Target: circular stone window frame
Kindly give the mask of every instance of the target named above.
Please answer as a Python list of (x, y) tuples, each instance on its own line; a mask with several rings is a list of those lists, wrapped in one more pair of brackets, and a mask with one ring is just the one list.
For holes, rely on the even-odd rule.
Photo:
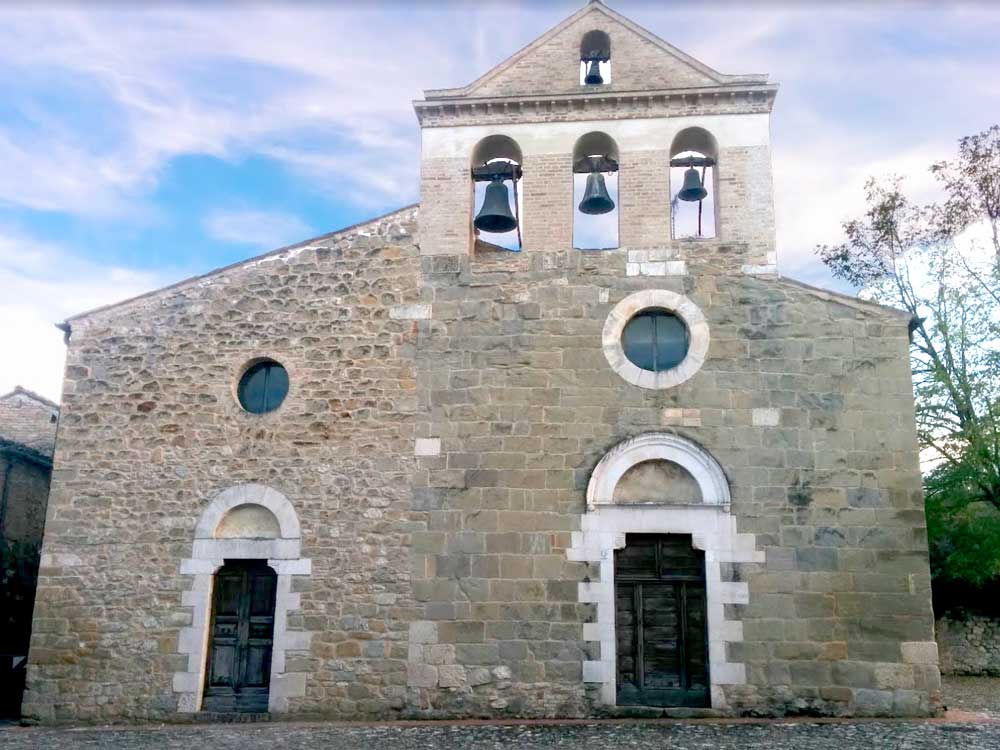
[[(654, 390), (670, 388), (685, 382), (698, 372), (706, 359), (710, 343), (710, 335), (707, 321), (699, 308), (688, 297), (668, 290), (654, 289), (636, 292), (627, 296), (612, 308), (605, 323), (602, 335), (602, 346), (604, 355), (612, 369), (627, 382), (642, 388)], [(682, 320), (689, 332), (689, 345), (687, 354), (679, 364), (667, 370), (657, 371), (644, 370), (629, 360), (622, 345), (622, 337), (625, 327), (638, 314), (649, 309), (662, 309), (674, 314)]]
[[(270, 419), (284, 410), (292, 393), (294, 380), (292, 369), (284, 362), (269, 354), (262, 354), (246, 360), (237, 368), (235, 377), (230, 384), (230, 394), (240, 414), (247, 418), (257, 420)], [(250, 369), (264, 362), (271, 362), (280, 366), (285, 370), (289, 382), (287, 392), (279, 405), (275, 408), (268, 411), (257, 413), (245, 408), (239, 397), (239, 388), (242, 381)]]

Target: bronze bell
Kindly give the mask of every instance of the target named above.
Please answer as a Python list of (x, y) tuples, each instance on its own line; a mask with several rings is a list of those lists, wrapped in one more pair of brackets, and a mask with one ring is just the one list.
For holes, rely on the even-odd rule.
[(511, 212), (509, 203), (508, 189), (501, 178), (495, 178), (487, 185), (482, 206), (474, 221), (474, 226), (482, 232), (501, 233), (510, 231), (517, 227), (517, 221)]
[(592, 171), (588, 176), (584, 196), (579, 205), (579, 209), (583, 214), (596, 215), (608, 213), (615, 208), (615, 204), (608, 193), (603, 175), (598, 171)]
[(678, 198), (684, 201), (695, 202), (703, 200), (707, 195), (707, 191), (704, 187), (697, 170), (693, 167), (689, 167), (684, 174), (683, 186), (678, 194)]
[(584, 83), (587, 85), (597, 85), (605, 83), (600, 72), (599, 61), (596, 59), (592, 59), (589, 64), (588, 71), (585, 77)]

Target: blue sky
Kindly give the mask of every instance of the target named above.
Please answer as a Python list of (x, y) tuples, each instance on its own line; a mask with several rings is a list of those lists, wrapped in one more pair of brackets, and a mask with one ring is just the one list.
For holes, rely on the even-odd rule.
[[(0, 393), (19, 383), (58, 399), (63, 355), (61, 336), (51, 325), (69, 315), (358, 221), (417, 200), (419, 133), (410, 103), (423, 89), (464, 85), (579, 8), (582, 2), (522, 3), (490, 3), (253, 4), (6, 3), (0, 12)], [(864, 179), (870, 174), (904, 173), (918, 198), (934, 195), (927, 164), (952, 155), (956, 139), (1000, 121), (1000, 5), (847, 4), (622, 2), (611, 6), (709, 65), (728, 73), (766, 72), (781, 85), (772, 123), (780, 269), (788, 275), (828, 286), (830, 281), (811, 253), (816, 242), (837, 241), (840, 221), (860, 209)]]

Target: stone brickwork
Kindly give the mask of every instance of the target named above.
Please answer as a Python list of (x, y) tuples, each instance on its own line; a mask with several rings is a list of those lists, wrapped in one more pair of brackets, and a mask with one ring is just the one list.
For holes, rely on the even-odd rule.
[[(717, 714), (927, 715), (939, 705), (939, 679), (904, 314), (776, 277), (769, 142), (770, 90), (762, 77), (723, 77), (645, 35), (598, 3), (588, 7), (523, 55), (471, 86), (417, 105), (423, 124), (421, 209), (402, 212), (73, 319), (60, 437), (35, 625), (28, 711), (46, 720), (176, 719), (198, 709), (209, 587), (225, 551), (268, 558), (278, 575), (273, 712), (345, 719), (411, 717), (583, 717), (616, 712), (614, 553), (636, 532), (685, 534), (704, 555), (710, 701)], [(525, 102), (491, 108), (472, 92), (532, 92), (601, 16), (613, 38), (613, 81), (626, 86), (653, 51), (643, 86), (696, 85), (695, 72), (714, 81), (715, 90), (685, 113), (605, 118), (581, 105), (559, 124), (517, 119)], [(465, 124), (459, 115), (483, 105), (524, 157), (524, 253), (505, 252), (472, 237), (471, 154), (497, 126)], [(571, 158), (577, 138), (596, 129), (613, 138), (621, 158), (620, 249), (573, 251)], [(668, 166), (673, 139), (689, 126), (706, 129), (718, 144), (719, 238), (670, 240)], [(619, 332), (644, 305), (673, 309), (689, 328), (690, 347), (678, 367), (652, 374), (626, 360)], [(285, 364), (292, 385), (284, 405), (263, 417), (242, 412), (233, 393), (245, 364), (262, 356)], [(615, 494), (618, 482), (642, 461), (674, 462), (686, 473), (676, 489), (646, 498), (650, 477)], [(254, 511), (218, 527), (208, 508), (246, 487), (270, 501), (281, 532)], [(741, 113), (736, 84), (756, 87), (760, 109)], [(253, 519), (271, 538), (229, 538)], [(638, 94), (621, 107), (645, 107)]]
[[(525, 252), (550, 252), (554, 248), (572, 248), (574, 202), (571, 166), (573, 148), (579, 136), (597, 130), (608, 134), (620, 148), (619, 193), (620, 250), (647, 253), (646, 265), (629, 267), (631, 274), (666, 275), (683, 270), (678, 264), (691, 261), (711, 262), (718, 272), (737, 271), (749, 266), (758, 272), (775, 273), (774, 227), (769, 146), (758, 142), (766, 137), (767, 118), (759, 115), (748, 118), (645, 121), (639, 130), (611, 122), (580, 121), (550, 137), (544, 126), (509, 126), (502, 131), (516, 141), (524, 153), (522, 232)], [(421, 204), (422, 255), (456, 254), (467, 255), (472, 252), (473, 193), (470, 172), (473, 148), (488, 132), (484, 129), (453, 128), (424, 136), (421, 191), (434, 202)], [(719, 237), (698, 239), (674, 239), (671, 235), (670, 144), (678, 133), (691, 126), (706, 126), (720, 142), (718, 192)], [(672, 265), (649, 265), (652, 260)]]
[(665, 54), (663, 49), (651, 40), (603, 12), (598, 11), (584, 15), (574, 22), (564, 25), (540, 47), (526, 50), (517, 56), (510, 67), (500, 68), (472, 86), (470, 93), (481, 97), (573, 93), (580, 90), (580, 46), (583, 35), (592, 30), (604, 31), (611, 39), (611, 79), (600, 89), (613, 92), (649, 89), (691, 88), (718, 84), (717, 78), (685, 61)]
[[(619, 219), (621, 247), (632, 250), (651, 249), (670, 252), (674, 261), (684, 261), (689, 254), (714, 255), (718, 265), (772, 273), (776, 270), (768, 119), (776, 90), (761, 75), (739, 76), (723, 75), (694, 60), (599, 3), (592, 3), (479, 80), (463, 88), (426, 91), (427, 99), (414, 103), (422, 126), (421, 237), (423, 254), (468, 254), (473, 252), (471, 159), (479, 141), (498, 132), (516, 141), (522, 153), (524, 210), (522, 232), (525, 250), (545, 252), (572, 246), (573, 212), (572, 156), (578, 138), (590, 132), (603, 132), (615, 142), (619, 157)], [(688, 126), (704, 127), (719, 144), (716, 192), (718, 239), (676, 242), (671, 235), (671, 195), (678, 187), (669, 185), (671, 149), (675, 136)], [(608, 86), (586, 86), (579, 84), (579, 47), (584, 33), (597, 29), (611, 36), (613, 81)], [(648, 264), (642, 274), (665, 275)]]
[[(583, 491), (598, 460), (620, 440), (665, 428), (701, 446), (723, 466), (733, 494), (728, 512), (737, 533), (754, 539), (752, 561), (723, 565), (720, 581), (746, 584), (746, 597), (722, 609), (742, 638), (728, 641), (724, 662), (741, 666), (719, 689), (719, 708), (730, 712), (927, 713), (939, 689), (904, 320), (899, 314), (784, 281), (723, 273), (691, 260), (686, 277), (629, 277), (626, 253), (542, 252), (419, 257), (410, 212), (84, 319), (75, 324), (33, 646), (30, 711), (44, 718), (172, 718), (177, 708), (170, 677), (187, 666), (177, 640), (191, 618), (178, 561), (189, 556), (196, 517), (214, 493), (240, 480), (269, 484), (291, 500), (302, 523), (302, 554), (313, 562), (289, 628), (313, 632), (308, 651), (287, 658), (305, 678), (304, 695), (287, 703), (293, 716), (584, 716), (605, 711), (598, 685), (585, 681), (583, 664), (601, 658), (599, 642), (584, 637), (596, 608), (578, 597), (580, 582), (602, 580), (599, 566), (569, 552), (587, 514)], [(707, 319), (712, 341), (707, 360), (689, 380), (665, 391), (629, 385), (611, 369), (600, 347), (606, 317), (625, 296), (646, 289), (664, 289), (691, 299)], [(232, 396), (233, 379), (243, 362), (265, 354), (286, 364), (292, 390), (281, 410), (261, 418), (242, 413)]]
[[(916, 714), (930, 710), (939, 684), (935, 656), (905, 644), (933, 642), (925, 535), (907, 359), (906, 319), (894, 312), (838, 301), (793, 283), (717, 274), (700, 264), (686, 277), (651, 279), (626, 277), (624, 253), (533, 253), (528, 270), (503, 258), (425, 258), (425, 297), (433, 302), (435, 318), (419, 348), (421, 395), (419, 435), (441, 439), (441, 454), (421, 459), (415, 498), (432, 510), (428, 532), (414, 539), (415, 591), (426, 603), (427, 618), (486, 623), (455, 637), (456, 663), (468, 671), (506, 664), (525, 694), (545, 683), (546, 702), (561, 703), (560, 714), (583, 710), (587, 699), (577, 664), (593, 652), (579, 641), (588, 615), (562, 581), (594, 579), (596, 570), (560, 559), (582, 513), (582, 491), (596, 461), (619, 439), (670, 425), (709, 451), (725, 467), (733, 492), (732, 509), (739, 532), (754, 534), (767, 563), (733, 565), (727, 576), (749, 583), (749, 600), (726, 611), (742, 623), (744, 641), (730, 645), (729, 659), (746, 666), (746, 683), (724, 689), (731, 709)], [(596, 345), (610, 309), (628, 293), (656, 286), (686, 294), (702, 308), (712, 332), (712, 351), (699, 373), (673, 390), (644, 392), (615, 376)], [(454, 714), (461, 707), (439, 686), (425, 686), (428, 704)], [(685, 427), (664, 410), (699, 405), (700, 425)], [(540, 712), (537, 702), (520, 710)]]
[[(465, 88), (428, 91), (429, 96), (473, 96), (479, 98), (570, 94), (584, 89), (610, 93), (673, 89), (694, 89), (725, 84), (758, 84), (766, 81), (766, 76), (753, 75), (739, 76), (721, 74), (687, 55), (599, 2), (592, 2)], [(590, 31), (603, 31), (610, 39), (611, 75), (602, 86), (585, 87), (580, 82), (581, 40)]]
[[(197, 520), (218, 492), (242, 482), (265, 484), (291, 499), (301, 525), (303, 554), (312, 560), (310, 575), (290, 578), (301, 608), (286, 619), (289, 631), (314, 631), (308, 650), (287, 653), (286, 671), (310, 674), (302, 696), (290, 699), (292, 713), (378, 717), (396, 716), (405, 703), (409, 622), (418, 616), (410, 586), (411, 492), (417, 393), (414, 349), (419, 322), (399, 316), (400, 307), (420, 303), (414, 210), (407, 211), (72, 321), (63, 415), (38, 593), (25, 712), (47, 720), (161, 719), (179, 717), (173, 676), (190, 668), (181, 632), (192, 626), (191, 577), (180, 563), (191, 556)], [(261, 416), (244, 413), (234, 397), (235, 380), (246, 362), (263, 355), (275, 358), (288, 368), (291, 392), (278, 410)]]
[(1000, 620), (982, 615), (969, 615), (963, 618), (947, 617), (939, 619), (936, 624), (936, 637), (940, 658), (941, 673), (947, 675), (967, 675), (1000, 676)]

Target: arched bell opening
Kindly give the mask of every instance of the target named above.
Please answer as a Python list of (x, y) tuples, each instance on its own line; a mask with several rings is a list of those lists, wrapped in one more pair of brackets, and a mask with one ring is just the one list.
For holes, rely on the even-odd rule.
[(674, 139), (670, 153), (671, 234), (674, 239), (691, 239), (712, 238), (718, 236), (717, 195), (718, 179), (717, 173), (718, 157), (718, 147), (714, 136), (703, 128), (692, 127), (681, 131)]
[(605, 85), (611, 83), (611, 41), (607, 33), (599, 30), (593, 30), (586, 33), (581, 40), (580, 53), (580, 81), (581, 85), (594, 86)]
[(492, 135), (481, 140), (473, 150), (471, 174), (474, 188), (473, 193), (472, 229), (475, 243), (515, 251), (521, 250), (521, 223), (523, 215), (523, 159), (520, 147), (513, 139), (503, 135)]
[(573, 154), (574, 207), (573, 236), (574, 247), (578, 249), (611, 249), (619, 247), (619, 154), (617, 145), (613, 139), (605, 133), (594, 131), (581, 136), (575, 144)]

